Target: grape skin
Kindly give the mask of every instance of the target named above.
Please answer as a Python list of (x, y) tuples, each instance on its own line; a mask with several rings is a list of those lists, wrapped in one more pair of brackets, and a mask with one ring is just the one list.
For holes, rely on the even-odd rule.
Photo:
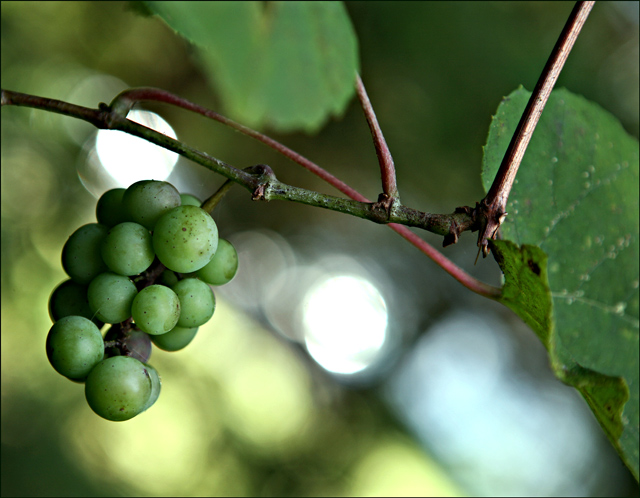
[(153, 235), (153, 246), (159, 260), (170, 270), (181, 273), (190, 273), (198, 270), (207, 264), (215, 254), (218, 244), (218, 231), (215, 222), (207, 212), (195, 206), (186, 205), (175, 208), (162, 216), (156, 224)]
[(190, 328), (197, 327), (206, 323), (212, 316), (214, 312), (216, 303), (214, 295), (210, 287), (205, 283), (195, 278), (186, 278), (173, 285), (172, 289), (178, 297), (180, 302), (180, 316), (176, 326)]
[(181, 200), (181, 205), (191, 205), (199, 207), (201, 207), (201, 201), (195, 196), (191, 194), (180, 194)]
[(156, 223), (161, 216), (172, 209), (181, 205), (181, 200), (180, 195), (176, 188), (168, 182), (151, 180), (147, 180), (134, 183), (126, 190), (123, 196), (123, 204), (128, 213), (133, 221), (142, 225), (148, 229), (153, 230)]
[(151, 336), (151, 340), (155, 346), (165, 351), (174, 352), (182, 349), (188, 345), (193, 339), (198, 331), (198, 327), (192, 328), (185, 328), (177, 326), (166, 334)]
[(150, 395), (148, 400), (143, 410), (145, 411), (151, 407), (155, 403), (159, 397), (161, 390), (161, 379), (156, 369), (152, 366), (144, 362), (144, 364), (150, 375), (152, 386)]
[(91, 320), (100, 328), (105, 324), (94, 316), (94, 314), (89, 305), (87, 295), (87, 286), (79, 284), (70, 279), (68, 279), (59, 284), (54, 290), (49, 299), (48, 308), (51, 321), (55, 322), (66, 316), (81, 316)]
[(173, 290), (165, 286), (156, 284), (147, 287), (142, 290), (136, 295), (131, 308), (133, 320), (140, 329), (148, 334), (155, 335), (163, 334), (169, 331), (177, 325), (181, 311), (180, 302), (178, 297)]
[(46, 350), (48, 359), (55, 370), (62, 375), (71, 379), (78, 380), (85, 379), (93, 367), (104, 358), (104, 345), (101, 333), (96, 325), (88, 319), (80, 316), (68, 316), (58, 320), (51, 328), (46, 339)]
[(151, 236), (146, 228), (139, 224), (131, 222), (125, 222), (112, 227), (108, 232), (101, 245), (101, 253), (103, 260), (111, 271), (121, 275), (130, 276), (137, 275), (148, 269), (155, 257), (153, 249)]
[(106, 236), (108, 230), (106, 226), (96, 223), (91, 223), (78, 228), (69, 238), (63, 247), (61, 259), (64, 270), (73, 280), (80, 284), (89, 284), (93, 278), (99, 274), (108, 270), (108, 268), (101, 257), (100, 250), (102, 242)]
[(144, 410), (152, 392), (152, 380), (148, 368), (138, 360), (127, 356), (115, 356), (106, 359), (97, 364), (88, 375), (85, 385), (85, 394), (88, 404), (95, 413), (108, 420), (115, 421), (123, 421), (133, 418)]
[(105, 272), (94, 278), (89, 285), (87, 293), (90, 307), (97, 317), (101, 320), (107, 323), (119, 323), (128, 319), (131, 315), (131, 307), (137, 292), (135, 284), (127, 277), (110, 272)]
[(170, 270), (164, 270), (160, 276), (156, 281), (157, 284), (166, 285), (164, 286), (171, 287), (178, 282), (178, 278), (174, 272)]
[(225, 239), (220, 238), (216, 252), (211, 260), (202, 268), (196, 272), (197, 276), (206, 283), (217, 286), (225, 284), (232, 280), (238, 269), (238, 256), (235, 247)]
[(118, 224), (131, 220), (122, 202), (123, 195), (126, 189), (122, 188), (116, 188), (107, 191), (101, 196), (96, 205), (96, 217), (99, 223), (108, 227), (112, 227)]

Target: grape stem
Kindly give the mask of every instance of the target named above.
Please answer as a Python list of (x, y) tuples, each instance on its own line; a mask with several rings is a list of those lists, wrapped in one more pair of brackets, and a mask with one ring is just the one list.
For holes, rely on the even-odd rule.
[(117, 348), (120, 352), (121, 355), (126, 355), (130, 352), (126, 344), (126, 340), (131, 331), (133, 326), (133, 322), (132, 318), (129, 318), (123, 322), (112, 325), (112, 329), (115, 329), (116, 333), (116, 339), (109, 341), (104, 340), (104, 346), (105, 350), (108, 348)]
[(157, 257), (156, 257), (148, 269), (144, 271), (141, 275), (134, 280), (138, 293), (145, 288), (155, 283), (155, 282), (166, 268), (159, 260)]
[[(87, 108), (62, 101), (35, 96), (3, 89), (1, 93), (2, 106), (9, 105), (29, 107), (66, 115), (87, 121), (100, 129), (119, 130), (138, 137), (177, 153), (241, 185), (250, 191), (254, 200), (286, 200), (341, 212), (382, 224), (387, 224), (424, 253), (467, 288), (483, 296), (496, 299), (501, 295), (501, 290), (478, 280), (464, 271), (425, 241), (411, 232), (406, 226), (416, 227), (444, 236), (444, 245), (456, 242), (463, 231), (476, 229), (477, 221), (466, 212), (457, 210), (452, 214), (435, 214), (427, 213), (394, 203), (394, 208), (390, 210), (384, 192), (377, 202), (372, 202), (354, 189), (306, 158), (269, 137), (235, 122), (219, 114), (192, 103), (163, 90), (151, 88), (139, 88), (125, 91), (118, 95), (110, 105), (100, 104), (98, 109)], [(258, 165), (247, 170), (239, 169), (195, 148), (127, 119), (126, 114), (139, 101), (157, 101), (171, 104), (193, 111), (220, 122), (264, 143), (320, 177), (351, 198), (346, 199), (292, 186), (279, 181), (269, 166)]]
[(224, 197), (231, 187), (233, 186), (234, 182), (230, 180), (226, 180), (218, 190), (202, 203), (201, 208), (207, 211), (213, 218), (213, 212), (215, 208)]

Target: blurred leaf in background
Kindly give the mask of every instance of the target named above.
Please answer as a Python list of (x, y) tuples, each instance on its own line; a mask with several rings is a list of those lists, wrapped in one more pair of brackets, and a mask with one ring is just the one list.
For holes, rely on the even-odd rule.
[[(553, 378), (544, 352), (533, 333), (502, 306), (472, 295), (384, 227), (321, 210), (280, 203), (252, 203), (244, 191), (232, 190), (214, 214), (222, 236), (235, 242), (241, 265), (235, 281), (216, 290), (219, 308), (191, 345), (180, 353), (153, 352), (151, 360), (163, 376), (163, 393), (153, 409), (129, 422), (116, 424), (99, 419), (87, 407), (80, 387), (57, 376), (45, 359), (44, 340), (51, 323), (46, 311), (49, 293), (64, 277), (59, 258), (64, 240), (80, 225), (94, 221), (95, 195), (78, 176), (95, 150), (97, 130), (69, 118), (23, 108), (2, 108), (2, 495), (253, 495), (419, 495), (508, 494), (635, 495), (638, 488), (596, 424), (585, 403)], [(505, 3), (356, 2), (345, 5), (358, 38), (362, 75), (397, 165), (403, 203), (424, 210), (445, 212), (483, 197), (480, 179), (481, 148), (497, 103), (520, 84), (532, 87), (573, 4)], [(224, 108), (225, 91), (213, 81), (199, 51), (155, 18), (137, 16), (122, 2), (2, 2), (2, 87), (94, 107), (128, 87), (154, 85), (214, 109)], [(614, 112), (637, 137), (637, 113), (628, 113), (626, 97), (637, 94), (636, 16), (615, 4), (597, 4), (558, 83)], [(338, 120), (317, 119), (326, 124), (315, 136), (272, 134), (372, 197), (379, 191), (379, 170), (366, 123), (353, 98)], [(305, 309), (322, 303), (323, 290), (336, 282), (350, 282), (359, 293), (351, 308), (357, 316), (335, 321), (352, 324), (342, 359), (359, 352), (353, 344), (367, 344), (363, 313), (373, 309), (386, 324), (380, 349), (351, 373), (337, 372), (334, 365), (309, 354), (311, 341), (325, 353), (336, 346), (305, 326)], [(178, 138), (238, 167), (268, 163), (284, 181), (323, 192), (332, 190), (278, 155), (232, 131), (179, 110), (161, 106), (147, 106), (170, 123)], [(167, 178), (182, 191), (205, 197), (219, 186), (222, 179), (180, 159)], [(446, 251), (449, 257), (479, 278), (498, 285), (499, 269), (488, 259), (474, 268), (475, 238), (470, 235)]]
[(199, 53), (210, 79), (221, 94), (224, 110), (234, 119), (254, 128), (266, 125), (275, 130), (285, 132), (300, 129), (310, 132), (315, 131), (333, 115), (341, 115), (354, 92), (355, 73), (359, 68), (357, 53), (357, 39), (344, 5), (340, 2), (202, 2), (149, 2), (144, 4), (179, 34), (202, 49)]

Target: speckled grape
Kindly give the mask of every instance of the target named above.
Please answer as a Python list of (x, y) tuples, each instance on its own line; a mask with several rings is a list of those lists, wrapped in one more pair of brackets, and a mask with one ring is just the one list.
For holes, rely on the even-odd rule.
[(148, 368), (141, 362), (136, 359), (126, 356), (115, 356), (106, 359), (97, 364), (88, 375), (85, 385), (85, 394), (88, 404), (95, 413), (108, 420), (115, 421), (122, 421), (130, 419), (142, 412), (146, 407), (151, 394), (153, 385), (151, 375)]
[(215, 253), (218, 245), (218, 231), (215, 222), (207, 212), (196, 206), (186, 205), (178, 207), (163, 215), (156, 224), (153, 235), (153, 246), (158, 258), (168, 269), (181, 273), (190, 273), (198, 270), (207, 264)]
[(51, 328), (46, 339), (46, 351), (48, 359), (55, 370), (62, 375), (71, 379), (80, 380), (85, 379), (93, 367), (103, 359), (104, 353), (104, 345), (101, 333), (96, 325), (88, 319), (80, 316), (69, 316), (59, 319)]

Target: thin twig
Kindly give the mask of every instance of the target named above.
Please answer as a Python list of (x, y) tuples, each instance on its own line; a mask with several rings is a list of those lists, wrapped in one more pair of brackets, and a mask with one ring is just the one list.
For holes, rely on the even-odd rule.
[(357, 93), (373, 138), (374, 144), (380, 167), (383, 192), (387, 199), (392, 199), (399, 200), (394, 162), (378, 122), (360, 75), (356, 73), (356, 85)]
[[(394, 162), (361, 78), (357, 73), (356, 87), (358, 96), (371, 132), (380, 167), (383, 192), (383, 198), (378, 200), (383, 206), (385, 202), (397, 203), (398, 209), (407, 210), (405, 206), (400, 206)], [(501, 290), (478, 280), (462, 270), (439, 251), (411, 231), (405, 226), (392, 223), (389, 227), (419, 249), (426, 255), (463, 285), (474, 292), (483, 296), (495, 299), (501, 295)], [(471, 227), (473, 220), (468, 220), (467, 224), (459, 226), (460, 232)], [(459, 232), (450, 235), (456, 240)]]
[(405, 226), (394, 224), (388, 226), (420, 250), (465, 287), (470, 290), (482, 296), (493, 299), (498, 299), (502, 294), (502, 290), (481, 281), (472, 276), (460, 268), (443, 254), (425, 241)]
[(277, 141), (259, 132), (234, 121), (216, 112), (182, 98), (164, 90), (150, 87), (141, 87), (125, 90), (115, 97), (110, 106), (115, 111), (125, 115), (137, 102), (160, 102), (170, 104), (196, 113), (219, 122), (265, 144), (291, 160), (302, 166), (351, 198), (363, 202), (369, 201), (348, 185), (316, 164)]
[(485, 198), (480, 202), (478, 207), (481, 211), (484, 225), (479, 234), (478, 245), (486, 258), (489, 252), (488, 240), (496, 237), (499, 228), (506, 216), (506, 204), (519, 167), (528, 145), (548, 99), (566, 60), (595, 2), (577, 2), (568, 19), (535, 87), (502, 161), (493, 183)]

